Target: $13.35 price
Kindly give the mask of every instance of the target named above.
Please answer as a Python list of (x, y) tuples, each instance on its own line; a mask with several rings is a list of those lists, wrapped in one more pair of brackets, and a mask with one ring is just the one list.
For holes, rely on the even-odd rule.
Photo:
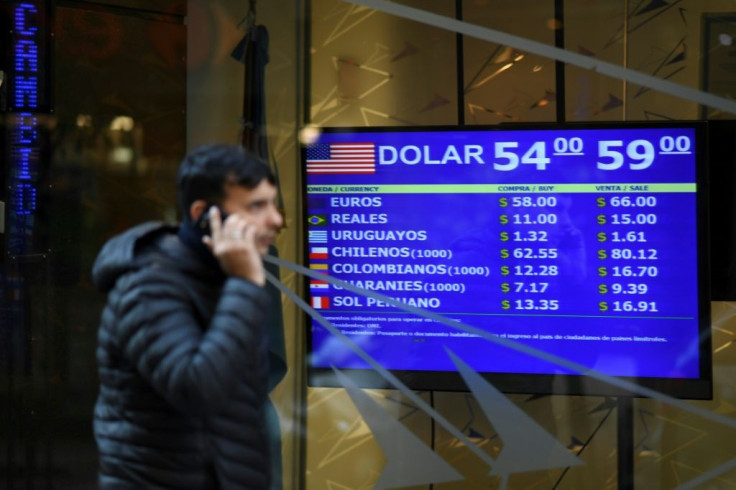
[(501, 306), (503, 310), (524, 310), (528, 311), (532, 310), (545, 311), (554, 311), (559, 309), (559, 300), (535, 299), (518, 299), (514, 300), (501, 300)]

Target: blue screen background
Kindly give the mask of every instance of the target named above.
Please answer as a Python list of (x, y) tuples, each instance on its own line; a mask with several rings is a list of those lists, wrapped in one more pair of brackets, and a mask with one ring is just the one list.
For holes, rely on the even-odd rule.
[[(612, 375), (621, 376), (692, 378), (699, 377), (698, 339), (699, 323), (695, 136), (692, 128), (605, 129), (322, 133), (317, 143), (371, 142), (376, 146), (375, 174), (306, 174), (308, 216), (324, 216), (325, 223), (307, 229), (327, 231), (327, 243), (307, 243), (328, 249), (328, 257), (310, 258), (309, 264), (326, 264), (330, 275), (402, 301), (431, 302), (428, 310)], [(431, 371), (455, 370), (444, 349), (448, 347), (480, 372), (553, 374), (568, 372), (551, 364), (394, 308), (332, 286), (311, 293), (330, 302), (319, 312), (388, 369)], [(315, 322), (311, 330), (312, 362), (315, 367), (367, 368), (366, 364)], [(391, 186), (461, 186), (471, 184), (491, 185), (488, 192), (442, 191), (383, 192)], [(536, 144), (537, 152), (511, 170), (494, 169), (493, 163), (509, 164), (508, 158), (494, 158), (496, 142), (513, 143), (503, 147), (521, 157)], [(465, 145), (482, 154), (482, 161), (437, 163), (452, 145), (461, 159)], [(596, 163), (614, 161), (598, 154), (600, 141), (621, 142), (606, 147), (621, 154), (621, 168), (602, 170)], [(554, 155), (554, 148), (574, 140), (580, 155)], [(408, 146), (408, 162), (382, 163), (379, 152), (392, 157)], [(651, 143), (653, 161), (645, 168), (637, 168), (647, 147)], [(365, 197), (366, 206), (332, 198)], [(687, 151), (667, 155), (674, 142)], [(540, 155), (550, 160), (541, 166), (533, 163)], [(540, 192), (538, 185), (563, 186)], [(400, 232), (410, 232), (416, 239), (401, 238)]]

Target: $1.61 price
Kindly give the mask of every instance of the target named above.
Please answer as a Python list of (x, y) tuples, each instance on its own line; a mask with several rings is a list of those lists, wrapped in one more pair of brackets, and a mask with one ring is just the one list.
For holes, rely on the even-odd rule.
[(607, 241), (616, 242), (632, 242), (643, 243), (647, 242), (646, 236), (644, 232), (631, 231), (626, 233), (620, 232), (601, 232), (597, 233), (597, 241), (602, 243)]

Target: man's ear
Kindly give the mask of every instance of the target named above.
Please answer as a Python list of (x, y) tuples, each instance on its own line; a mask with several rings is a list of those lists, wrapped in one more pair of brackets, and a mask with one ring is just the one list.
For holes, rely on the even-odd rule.
[(190, 205), (189, 212), (189, 216), (192, 222), (196, 222), (200, 217), (208, 208), (208, 202), (205, 200), (196, 200)]

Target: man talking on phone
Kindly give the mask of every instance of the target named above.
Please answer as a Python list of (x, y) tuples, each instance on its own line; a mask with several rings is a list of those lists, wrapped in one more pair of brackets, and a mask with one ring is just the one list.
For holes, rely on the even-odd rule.
[(268, 376), (266, 320), (272, 305), (265, 289), (265, 273), (262, 258), (284, 222), (276, 206), (277, 184), (267, 164), (238, 146), (218, 144), (201, 147), (184, 158), (177, 175), (177, 187), (183, 219), (179, 227), (151, 222), (133, 228), (105, 243), (93, 267), (94, 284), (109, 296), (99, 327), (97, 354), (101, 387), (94, 413), (94, 430), (100, 457), (99, 487), (103, 489), (163, 488), (182, 489), (268, 489), (270, 485), (269, 441), (264, 418)]

